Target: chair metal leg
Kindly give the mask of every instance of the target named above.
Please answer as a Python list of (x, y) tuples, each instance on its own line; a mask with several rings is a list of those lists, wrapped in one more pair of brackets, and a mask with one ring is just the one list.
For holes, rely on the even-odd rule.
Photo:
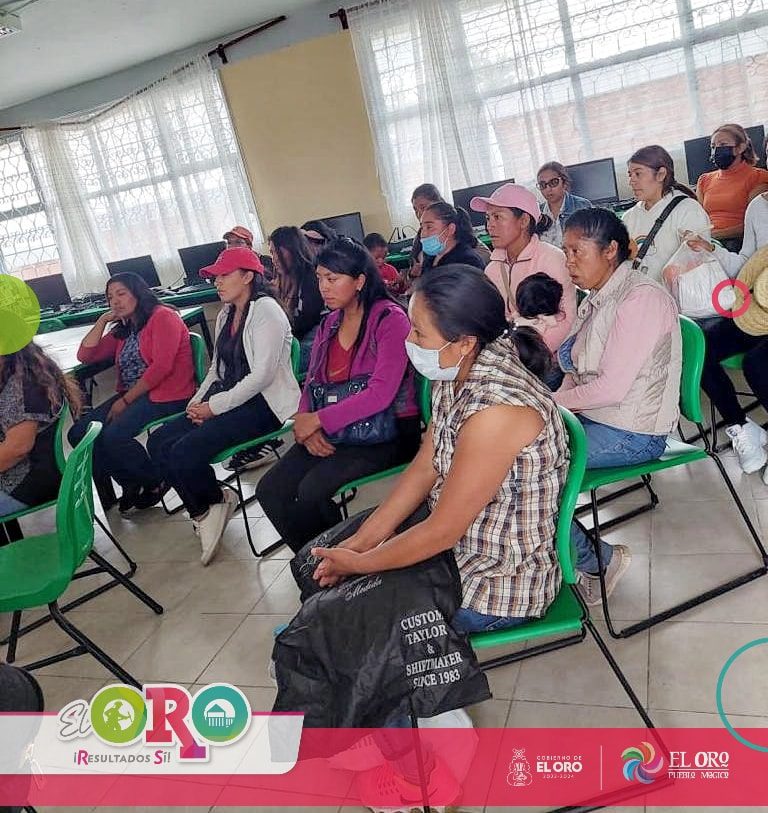
[(90, 557), (105, 571), (111, 575), (113, 579), (128, 590), (147, 606), (156, 614), (163, 614), (164, 608), (129, 578), (123, 574), (107, 560), (99, 554), (92, 550)]
[(231, 477), (224, 481), (219, 481), (219, 484), (223, 487), (229, 488), (237, 494), (238, 500), (238, 509), (241, 511), (247, 540), (252, 553), (255, 558), (263, 558), (278, 549), (283, 543), (281, 539), (259, 552), (256, 549), (253, 540), (248, 517), (246, 511), (246, 507), (252, 500), (245, 500), (239, 470), (234, 473), (236, 486), (233, 486), (230, 481)]
[(64, 631), (78, 644), (78, 648), (82, 648), (84, 653), (90, 654), (123, 683), (135, 686), (136, 688), (141, 689), (141, 683), (124, 669), (105, 652), (64, 616), (56, 602), (52, 602), (48, 607), (52, 618), (59, 626)]
[(127, 577), (131, 577), (135, 574), (137, 567), (137, 563), (132, 559), (112, 533), (109, 527), (97, 516), (94, 516), (95, 520), (111, 542), (118, 551), (129, 567), (129, 571), (123, 575)]
[(592, 498), (593, 529), (587, 533), (594, 545), (600, 567), (601, 600), (606, 623), (611, 636), (617, 639), (627, 638), (738, 588), (768, 574), (768, 553), (733, 484), (718, 454), (714, 451), (702, 425), (698, 424), (697, 428), (705, 439), (705, 450), (716, 465), (745, 524), (762, 560), (761, 566), (729, 580), (660, 612), (654, 614), (641, 621), (616, 632), (611, 618), (606, 595), (605, 582), (601, 552), (597, 541), (600, 537), (600, 528), (596, 499)]
[(14, 611), (12, 615), (11, 626), (10, 632), (7, 641), (8, 641), (8, 645), (6, 657), (6, 662), (10, 664), (14, 663), (16, 655), (16, 649), (19, 635), (19, 631), (22, 615), (22, 611)]
[[(638, 482), (601, 497), (596, 501), (599, 507), (641, 489), (646, 489), (650, 496), (650, 501), (642, 506), (628, 511), (603, 523), (602, 528), (605, 531), (640, 515), (656, 508), (660, 500), (651, 485), (651, 475), (643, 475)], [(592, 507), (589, 503), (576, 508), (574, 516), (579, 517), (592, 512)]]

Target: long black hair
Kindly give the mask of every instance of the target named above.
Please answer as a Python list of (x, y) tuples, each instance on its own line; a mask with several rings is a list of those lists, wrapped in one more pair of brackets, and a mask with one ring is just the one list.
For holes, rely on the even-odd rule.
[(471, 266), (459, 264), (450, 264), (442, 267), (440, 273), (421, 276), (417, 281), (414, 292), (420, 294), (432, 316), (439, 331), (446, 341), (453, 342), (465, 336), (477, 337), (480, 352), (489, 344), (507, 333), (518, 352), (521, 361), (532, 373), (540, 378), (552, 369), (552, 355), (537, 331), (529, 327), (511, 327), (507, 321), (504, 300), (497, 288), (483, 272)]
[(617, 264), (619, 265), (630, 258), (630, 239), (628, 231), (624, 223), (613, 211), (600, 207), (593, 207), (575, 211), (567, 220), (564, 227), (564, 232), (572, 229), (580, 231), (583, 237), (597, 243), (601, 249), (607, 249), (612, 241), (616, 241), (618, 247), (617, 256)]
[[(289, 315), (293, 314), (297, 304), (300, 289), (303, 282), (315, 273), (315, 260), (312, 250), (306, 237), (299, 228), (292, 226), (282, 226), (275, 229), (269, 236), (269, 241), (276, 249), (279, 257), (283, 272), (278, 274), (278, 290), (281, 303)], [(289, 261), (285, 260), (283, 250), (289, 255)]]
[(110, 286), (116, 283), (122, 284), (136, 298), (137, 303), (133, 318), (126, 323), (118, 322), (111, 332), (116, 339), (126, 339), (133, 332), (137, 333), (142, 330), (156, 308), (161, 306), (168, 307), (163, 305), (141, 276), (132, 272), (124, 272), (111, 276), (106, 285), (105, 294), (108, 298)]
[(359, 301), (363, 308), (363, 314), (355, 345), (357, 347), (365, 334), (368, 319), (372, 305), (381, 300), (387, 300), (399, 309), (404, 310), (403, 306), (389, 293), (374, 260), (366, 248), (360, 242), (348, 237), (341, 237), (333, 241), (320, 252), (317, 259), (318, 267), (322, 266), (332, 273), (357, 278), (361, 275), (365, 277), (365, 283), (359, 295)]

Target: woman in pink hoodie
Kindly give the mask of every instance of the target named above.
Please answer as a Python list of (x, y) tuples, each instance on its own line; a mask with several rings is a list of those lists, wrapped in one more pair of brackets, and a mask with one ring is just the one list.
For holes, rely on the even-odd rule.
[(542, 271), (563, 285), (562, 307), (563, 319), (542, 337), (553, 354), (568, 335), (576, 313), (576, 289), (567, 272), (563, 250), (539, 240), (539, 235), (551, 227), (551, 218), (541, 213), (536, 196), (522, 186), (509, 183), (497, 188), (489, 198), (475, 197), (469, 202), (472, 210), (486, 213), (487, 228), (494, 249), (485, 272), (499, 290), (506, 302), (508, 319), (513, 320), (519, 315), (515, 303), (517, 286), (523, 279)]

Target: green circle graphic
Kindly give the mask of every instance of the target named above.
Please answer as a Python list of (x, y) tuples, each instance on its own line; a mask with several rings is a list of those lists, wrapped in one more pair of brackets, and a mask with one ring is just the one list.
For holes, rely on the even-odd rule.
[(41, 315), (39, 302), (34, 292), (23, 280), (8, 274), (0, 274), (0, 355), (8, 355), (19, 351), (29, 343), (37, 332)]
[(113, 685), (101, 689), (91, 701), (90, 710), (91, 724), (96, 735), (106, 744), (125, 745), (131, 744), (141, 737), (147, 722), (147, 709), (142, 695), (134, 688), (122, 685)]
[(212, 744), (230, 744), (245, 734), (251, 720), (251, 709), (248, 700), (240, 690), (228, 684), (213, 684), (203, 689), (196, 695), (192, 706), (191, 715), (193, 726), (202, 739)]
[(737, 732), (728, 719), (723, 707), (722, 696), (723, 683), (729, 670), (738, 657), (754, 647), (762, 645), (768, 644), (768, 638), (760, 638), (747, 643), (736, 650), (728, 659), (724, 665), (718, 677), (716, 689), (716, 703), (719, 716), (728, 732), (739, 742), (753, 750), (760, 752), (768, 753), (768, 746), (764, 746), (753, 742), (747, 739)]

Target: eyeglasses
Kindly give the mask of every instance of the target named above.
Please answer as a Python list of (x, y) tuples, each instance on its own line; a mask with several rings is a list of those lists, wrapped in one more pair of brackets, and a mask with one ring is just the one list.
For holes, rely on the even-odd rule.
[(537, 184), (538, 189), (542, 191), (548, 188), (556, 188), (562, 183), (562, 179), (560, 177), (556, 177), (548, 181), (539, 181)]

